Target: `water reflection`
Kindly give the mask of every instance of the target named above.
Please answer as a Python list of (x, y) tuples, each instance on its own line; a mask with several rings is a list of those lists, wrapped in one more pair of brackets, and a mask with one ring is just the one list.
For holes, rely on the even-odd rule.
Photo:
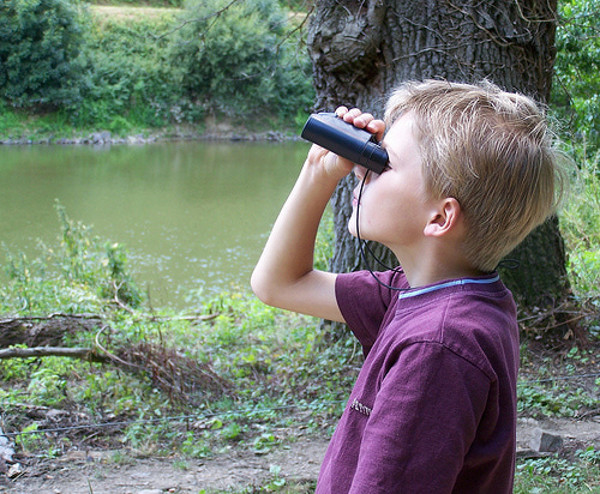
[(134, 273), (143, 286), (148, 285), (154, 304), (182, 307), (184, 293), (199, 287), (211, 292), (236, 286), (247, 287), (250, 271), (259, 254), (268, 232), (302, 164), (307, 148), (306, 143), (221, 143), (179, 142), (94, 149), (90, 147), (63, 146), (6, 147), (1, 149), (0, 168), (0, 224), (3, 242), (13, 251), (22, 250), (33, 254), (37, 238), (49, 243), (55, 242), (60, 230), (53, 203), (58, 199), (71, 218), (93, 226), (94, 233), (108, 240), (124, 243), (130, 252)]

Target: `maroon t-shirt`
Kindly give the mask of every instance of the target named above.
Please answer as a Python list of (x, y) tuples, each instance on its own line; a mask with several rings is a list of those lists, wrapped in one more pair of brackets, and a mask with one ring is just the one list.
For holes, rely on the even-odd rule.
[[(339, 275), (336, 284), (337, 302), (346, 321), (362, 345), (366, 359), (323, 461), (316, 490), (317, 494), (469, 493), (511, 493), (513, 484), (516, 441), (516, 383), (519, 353), (518, 330), (515, 305), (511, 294), (495, 274), (478, 278), (453, 280), (406, 291), (394, 291), (380, 286), (367, 271)], [(398, 287), (409, 288), (403, 273), (386, 272), (376, 274), (383, 282)]]

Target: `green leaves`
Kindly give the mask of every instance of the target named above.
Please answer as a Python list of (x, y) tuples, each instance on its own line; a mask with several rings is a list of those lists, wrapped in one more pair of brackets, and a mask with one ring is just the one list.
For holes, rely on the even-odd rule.
[(289, 28), (286, 16), (276, 0), (249, 0), (232, 4), (224, 0), (216, 2), (190, 2), (182, 20), (186, 18), (186, 23), (179, 29), (172, 48), (173, 63), (180, 69), (181, 85), (190, 97), (197, 100), (206, 107), (230, 115), (243, 115), (268, 109), (272, 112), (281, 109), (289, 116), (294, 116), (299, 106), (306, 107), (310, 104), (313, 93), (310, 83), (310, 68), (307, 56), (295, 58), (295, 44), (286, 42), (286, 32)]
[(555, 64), (555, 79), (551, 101), (551, 106), (556, 110), (561, 121), (569, 126), (568, 137), (590, 156), (600, 149), (600, 119), (596, 118), (600, 111), (600, 39), (598, 26), (600, 25), (600, 0), (565, 0), (559, 3), (560, 20), (556, 36), (557, 57)]
[[(310, 62), (306, 53), (298, 51), (302, 43), (300, 32), (296, 32), (276, 0), (258, 0), (206, 2), (190, 2), (186, 10), (161, 9), (160, 13), (141, 9), (134, 19), (115, 13), (108, 15), (91, 6), (89, 15), (82, 15), (74, 0), (10, 0), (0, 6), (0, 106), (3, 100), (13, 106), (26, 106), (29, 111), (58, 109), (64, 117), (63, 127), (71, 124), (78, 130), (108, 130), (117, 135), (137, 133), (141, 129), (200, 123), (206, 114), (239, 117), (260, 116), (262, 127), (270, 119), (278, 120), (293, 128), (296, 115), (303, 121), (314, 99)], [(14, 112), (4, 112), (0, 119), (0, 132), (8, 133), (24, 125)], [(31, 12), (24, 26), (16, 22), (17, 10)], [(37, 38), (27, 38), (29, 24), (41, 35)], [(37, 15), (41, 4), (50, 13), (46, 17)], [(269, 129), (279, 125), (270, 121)], [(61, 31), (53, 28), (61, 24)], [(12, 38), (20, 36), (18, 43)]]
[(104, 304), (116, 301), (130, 309), (138, 308), (144, 298), (143, 294), (134, 282), (129, 272), (126, 251), (121, 244), (102, 241), (91, 233), (91, 228), (68, 217), (63, 207), (58, 203), (56, 209), (61, 225), (60, 246), (55, 249), (42, 245), (42, 255), (30, 260), (23, 254), (6, 252), (7, 262), (4, 269), (9, 277), (9, 283), (3, 290), (0, 286), (0, 312), (14, 313), (20, 311), (30, 313), (75, 312), (88, 312), (101, 311)]
[(83, 67), (80, 57), (80, 48), (82, 41), (82, 31), (79, 18), (80, 13), (75, 4), (67, 0), (5, 0), (0, 6), (0, 96), (15, 105), (28, 107), (43, 105), (57, 106), (74, 103), (80, 100), (80, 82)]

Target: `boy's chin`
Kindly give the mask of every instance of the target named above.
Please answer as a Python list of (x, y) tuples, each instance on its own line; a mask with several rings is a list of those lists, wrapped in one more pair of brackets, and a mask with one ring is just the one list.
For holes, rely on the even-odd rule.
[(347, 225), (348, 231), (353, 237), (358, 237), (356, 231), (356, 221), (354, 217), (351, 217), (349, 221), (348, 222), (348, 227)]

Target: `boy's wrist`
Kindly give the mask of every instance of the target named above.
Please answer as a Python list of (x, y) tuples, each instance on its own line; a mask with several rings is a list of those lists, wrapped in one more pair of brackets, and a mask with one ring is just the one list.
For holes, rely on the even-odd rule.
[(310, 150), (304, 165), (304, 169), (317, 184), (325, 186), (336, 187), (337, 183), (350, 173), (354, 166), (351, 162), (332, 153), (319, 146), (315, 145)]

